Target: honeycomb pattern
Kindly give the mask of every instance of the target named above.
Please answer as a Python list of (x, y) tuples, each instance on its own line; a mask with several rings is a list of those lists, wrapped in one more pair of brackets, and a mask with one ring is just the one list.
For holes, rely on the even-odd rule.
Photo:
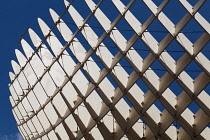
[[(41, 18), (37, 19), (45, 39), (41, 39), (31, 28), (28, 32), (31, 42), (22, 39), (21, 43), (24, 53), (18, 50), (15, 51), (19, 64), (12, 60), (13, 72), (8, 73), (12, 82), (9, 86), (11, 94), (10, 99), (19, 130), (25, 140), (60, 140), (79, 139), (94, 140), (105, 139), (109, 140), (128, 139), (132, 140), (143, 139), (154, 140), (158, 139), (165, 140), (195, 140), (210, 139), (209, 125), (210, 121), (210, 98), (207, 92), (210, 79), (210, 65), (207, 52), (208, 44), (210, 37), (210, 23), (198, 12), (205, 4), (206, 0), (199, 0), (193, 4), (185, 0), (176, 0), (181, 10), (178, 17), (171, 17), (172, 10), (170, 6), (175, 1), (165, 0), (160, 1), (144, 0), (133, 0), (129, 1), (113, 0), (108, 1), (104, 0), (86, 0), (69, 2), (65, 1), (66, 11), (60, 16), (50, 8), (50, 14), (55, 24), (51, 29)], [(192, 29), (191, 24), (198, 26), (199, 32)], [(164, 13), (168, 6), (169, 8), (170, 13)], [(183, 30), (189, 28), (188, 32)], [(141, 13), (133, 12), (137, 10)], [(197, 36), (193, 35), (197, 32)]]

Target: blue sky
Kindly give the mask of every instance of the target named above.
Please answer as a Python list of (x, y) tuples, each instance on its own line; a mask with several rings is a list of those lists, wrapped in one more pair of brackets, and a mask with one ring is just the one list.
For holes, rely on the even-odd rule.
[[(0, 3), (0, 47), (0, 140), (7, 140), (18, 139), (19, 136), (15, 121), (12, 114), (11, 110), (11, 106), (8, 98), (10, 94), (9, 92), (8, 85), (10, 83), (8, 73), (10, 71), (12, 71), (10, 60), (16, 60), (15, 55), (15, 49), (20, 49), (21, 51), (21, 46), (17, 44), (21, 37), (29, 26), (36, 32), (40, 32), (40, 30), (37, 21), (37, 17), (44, 19), (51, 28), (53, 24), (49, 12), (49, 8), (54, 9), (60, 15), (65, 9), (63, 2), (63, 0), (17, 0), (9, 1), (5, 0)], [(173, 19), (176, 24), (186, 13), (186, 9), (182, 9), (175, 13), (172, 12), (166, 15)], [(210, 6), (210, 1), (207, 1), (204, 8), (203, 7), (200, 11), (203, 16), (210, 21), (209, 11), (208, 7)], [(193, 21), (190, 25), (185, 28), (185, 32), (191, 30), (192, 28), (198, 31), (203, 30)], [(151, 25), (151, 30), (162, 30), (163, 27), (159, 27), (157, 23), (153, 25), (155, 26)], [(192, 40), (196, 40), (201, 34), (194, 34), (192, 37), (188, 35)], [(144, 12), (143, 18), (148, 18), (151, 13)], [(156, 35), (154, 32), (154, 36), (158, 36), (158, 38), (162, 38), (160, 34)], [(132, 10), (136, 10), (138, 5), (134, 6)], [(173, 2), (177, 0), (172, 0), (171, 8), (173, 8)], [(164, 10), (166, 12), (172, 9), (168, 8)], [(189, 0), (194, 4), (196, 0)], [(115, 18), (115, 14), (109, 17), (111, 18)], [(210, 50), (209, 47), (205, 50)], [(174, 4), (178, 4), (178, 2), (174, 3)], [(107, 12), (111, 12), (108, 9)], [(159, 68), (157, 64), (155, 66)], [(165, 36), (165, 34), (162, 35)]]
[(11, 107), (8, 96), (11, 94), (8, 89), (8, 85), (10, 82), (8, 74), (9, 71), (12, 71), (11, 62), (10, 64), (11, 59), (16, 60), (15, 55), (15, 49), (21, 49), (21, 45), (17, 45), (17, 43), (27, 28), (30, 27), (34, 29), (35, 31), (39, 31), (39, 27), (37, 21), (38, 16), (46, 21), (46, 22), (50, 21), (50, 25), (53, 23), (50, 16), (49, 12), (49, 8), (54, 8), (60, 15), (65, 9), (64, 5), (62, 0), (19, 0), (21, 1), (13, 0), (11, 1), (3, 0), (0, 3), (0, 42), (0, 100), (0, 140), (13, 140), (18, 139), (16, 123), (14, 119), (11, 111)]

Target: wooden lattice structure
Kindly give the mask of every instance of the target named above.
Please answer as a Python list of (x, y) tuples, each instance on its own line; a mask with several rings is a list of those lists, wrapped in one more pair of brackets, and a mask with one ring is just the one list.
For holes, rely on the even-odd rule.
[[(65, 1), (66, 11), (60, 17), (51, 9), (49, 10), (55, 25), (51, 30), (42, 19), (38, 19), (39, 25), (44, 36), (43, 40), (31, 29), (28, 30), (34, 49), (23, 38), (21, 42), (25, 56), (20, 51), (16, 50), (16, 54), (19, 64), (12, 60), (12, 66), (15, 73), (10, 72), (9, 74), (11, 81), (9, 88), (11, 92), (10, 100), (13, 108), (13, 113), (16, 119), (18, 127), (24, 139), (53, 140), (84, 139), (91, 140), (108, 139), (129, 139), (133, 140), (142, 139), (154, 140), (152, 139), (173, 140), (210, 139), (210, 131), (208, 126), (210, 121), (210, 100), (209, 93), (204, 89), (208, 86), (210, 79), (210, 64), (208, 58), (201, 51), (208, 44), (210, 37), (210, 23), (199, 13), (199, 9), (205, 4), (205, 0), (200, 0), (193, 6), (186, 0), (177, 0), (182, 7), (184, 7), (187, 12), (176, 25), (165, 15), (164, 10), (171, 1), (169, 0), (162, 0), (162, 3), (158, 5), (151, 0), (130, 0), (126, 3), (119, 0), (111, 0), (109, 1), (118, 11), (117, 16), (112, 21), (100, 10), (100, 6), (108, 1), (105, 0), (96, 1), (88, 0), (80, 0), (81, 3), (86, 3), (86, 8), (90, 9), (86, 17), (81, 16), (74, 5), (79, 0), (70, 2)], [(193, 19), (203, 30), (202, 34), (196, 41), (192, 42), (182, 30)], [(144, 5), (150, 10), (150, 16), (146, 19), (144, 23), (140, 23), (141, 16), (135, 17), (136, 15), (132, 13), (131, 8), (137, 3)], [(165, 28), (165, 35), (159, 42), (149, 28), (154, 21), (158, 21)], [(167, 50), (173, 42), (176, 42), (184, 52), (178, 59), (174, 59), (171, 52)], [(186, 69), (191, 62), (202, 70), (197, 75), (194, 79)], [(69, 13), (77, 29), (72, 32), (70, 25), (62, 19), (62, 16)], [(127, 34), (117, 28), (123, 19), (132, 35), (128, 40)], [(160, 76), (153, 67), (154, 62), (157, 62), (164, 70), (162, 75)], [(183, 90), (178, 94), (171, 90), (171, 86), (174, 82)], [(141, 52), (141, 46), (137, 45), (140, 40), (147, 50), (148, 55), (143, 57)], [(195, 103), (199, 108), (194, 114), (190, 109), (190, 103)], [(101, 26), (95, 27), (91, 21), (92, 18)], [(61, 35), (52, 32), (57, 28)], [(100, 34), (97, 30), (102, 30)], [(161, 110), (159, 106), (164, 107)]]

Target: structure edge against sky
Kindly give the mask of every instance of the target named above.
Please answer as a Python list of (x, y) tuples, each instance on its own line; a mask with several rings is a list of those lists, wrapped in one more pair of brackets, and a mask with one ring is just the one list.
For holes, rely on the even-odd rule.
[[(60, 17), (53, 9), (49, 10), (54, 23), (52, 28), (48, 27), (44, 20), (38, 18), (38, 23), (44, 38), (39, 35), (31, 29), (27, 29), (30, 39), (21, 39), (22, 51), (15, 50), (18, 62), (11, 61), (13, 72), (9, 73), (11, 81), (9, 88), (11, 93), (10, 100), (13, 108), (13, 112), (19, 130), (24, 139), (29, 140), (36, 139), (40, 140), (91, 139), (129, 139), (133, 140), (140, 139), (186, 140), (197, 139), (210, 139), (209, 125), (210, 121), (210, 110), (208, 85), (210, 80), (210, 65), (208, 57), (201, 49), (207, 48), (210, 37), (209, 22), (198, 12), (205, 4), (206, 0), (200, 0), (194, 5), (185, 0), (178, 0), (179, 6), (185, 9), (186, 13), (176, 24), (167, 15), (164, 10), (173, 1), (165, 0), (158, 4), (151, 0), (145, 0), (141, 1), (133, 0), (127, 2), (118, 0), (107, 1), (103, 0), (85, 0), (81, 3), (73, 0), (70, 2), (64, 1), (66, 9)], [(203, 29), (200, 36), (193, 41), (184, 30), (190, 24), (192, 20)], [(133, 6), (144, 5), (150, 15), (144, 22), (134, 11)], [(199, 67), (196, 74), (187, 69), (193, 63), (193, 67)], [(106, 10), (107, 6), (114, 7), (112, 16)], [(152, 30), (153, 25), (162, 27), (164, 31)], [(179, 51), (175, 49), (179, 46), (182, 54), (178, 57)], [(192, 103), (199, 107), (193, 110)], [(81, 6), (88, 12), (82, 12)], [(162, 39), (160, 33), (164, 33)], [(196, 32), (192, 29), (191, 33)], [(180, 93), (177, 88), (181, 89)]]

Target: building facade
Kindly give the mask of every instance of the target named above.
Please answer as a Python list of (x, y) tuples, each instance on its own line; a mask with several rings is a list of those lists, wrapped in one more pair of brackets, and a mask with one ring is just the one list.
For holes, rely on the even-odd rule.
[(24, 139), (29, 140), (63, 140), (84, 139), (91, 140), (108, 139), (128, 139), (132, 140), (143, 139), (154, 140), (158, 139), (165, 140), (175, 140), (210, 139), (209, 125), (210, 121), (210, 91), (208, 87), (210, 79), (210, 64), (207, 52), (210, 35), (210, 23), (198, 12), (205, 6), (206, 0), (198, 0), (194, 2), (183, 0), (172, 1), (168, 0), (163, 0), (159, 2), (150, 0), (107, 0), (73, 0), (68, 2), (64, 1), (66, 8), (63, 14), (59, 15), (50, 8), (50, 13), (55, 25), (51, 29), (42, 19), (38, 19), (38, 23), (44, 36), (42, 40), (32, 29), (27, 30), (31, 40), (27, 41), (22, 38), (21, 43), (24, 52), (15, 50), (18, 62), (12, 61), (13, 72), (8, 73), (12, 82), (9, 86), (11, 94), (10, 99), (18, 128)]

